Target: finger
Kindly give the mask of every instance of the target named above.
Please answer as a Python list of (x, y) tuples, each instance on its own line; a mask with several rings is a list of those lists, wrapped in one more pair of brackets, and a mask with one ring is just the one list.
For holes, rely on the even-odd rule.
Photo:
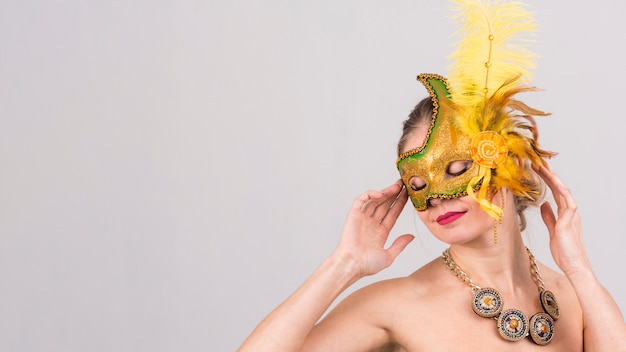
[(559, 218), (567, 223), (572, 222), (577, 215), (577, 205), (569, 188), (562, 183), (561, 182), (558, 186), (563, 202), (566, 207), (563, 212), (559, 212)]
[(541, 209), (541, 215), (544, 222), (545, 223), (551, 238), (553, 237), (556, 223), (556, 219), (553, 211), (549, 202), (544, 202), (541, 206), (540, 211)]
[(368, 216), (375, 216), (379, 220), (383, 218), (387, 212), (389, 207), (392, 203), (401, 187), (397, 182), (380, 191), (368, 191), (358, 199), (364, 200), (361, 206), (361, 211), (365, 213)]
[(383, 192), (387, 190), (389, 190), (397, 194), (397, 193), (404, 185), (402, 181), (403, 180), (397, 180), (397, 181), (387, 187)]
[(413, 235), (409, 234), (405, 234), (396, 238), (392, 244), (387, 250), (387, 252), (390, 256), (392, 260), (391, 261), (395, 260), (395, 259), (407, 246), (415, 237)]
[(570, 190), (557, 175), (542, 167), (544, 173), (545, 173), (551, 184), (551, 189), (556, 202), (558, 198), (558, 208), (559, 218), (563, 221), (568, 223), (572, 221), (576, 215), (577, 211), (577, 205)]
[(353, 210), (358, 210), (364, 212), (366, 212), (370, 205), (373, 204), (375, 205), (375, 199), (379, 198), (382, 196), (379, 191), (370, 190), (360, 195), (354, 200), (353, 205)]
[(397, 219), (401, 213), (408, 200), (408, 194), (406, 188), (403, 186), (391, 205), (387, 213), (380, 221), (381, 224), (390, 228), (394, 225)]
[(543, 166), (536, 170), (537, 172), (542, 178), (550, 189), (553, 196), (555, 202), (560, 209), (563, 202), (561, 198), (561, 194), (558, 187), (559, 181), (555, 174), (554, 174), (547, 168)]
[(396, 182), (395, 184), (382, 191), (385, 195), (385, 199), (381, 199), (381, 201), (377, 208), (376, 208), (373, 216), (377, 219), (379, 223), (382, 223), (389, 213), (393, 207), (401, 193), (403, 189), (403, 185)]

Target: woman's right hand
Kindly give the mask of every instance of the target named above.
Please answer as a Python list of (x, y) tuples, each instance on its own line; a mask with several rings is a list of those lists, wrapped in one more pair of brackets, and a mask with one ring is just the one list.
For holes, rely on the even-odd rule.
[(409, 197), (400, 180), (392, 185), (380, 191), (368, 191), (356, 198), (348, 215), (343, 228), (338, 246), (333, 254), (353, 264), (354, 274), (358, 278), (374, 274), (391, 265), (400, 252), (414, 239), (413, 235), (405, 234), (395, 239), (389, 248), (385, 248), (385, 244), (394, 225)]

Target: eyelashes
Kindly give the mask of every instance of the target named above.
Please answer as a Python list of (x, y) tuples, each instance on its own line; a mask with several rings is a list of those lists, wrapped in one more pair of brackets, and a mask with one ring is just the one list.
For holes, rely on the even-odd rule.
[[(466, 172), (470, 169), (473, 163), (471, 160), (458, 160), (452, 162), (448, 165), (444, 179), (449, 179), (463, 175)], [(409, 181), (409, 187), (415, 192), (419, 191), (425, 188), (427, 184), (423, 178), (418, 176), (413, 176)]]
[(459, 176), (463, 174), (468, 170), (470, 169), (473, 163), (472, 161), (466, 160), (458, 160), (460, 161), (455, 161), (450, 163), (448, 166), (446, 173), (446, 178), (458, 177)]
[(411, 179), (411, 181), (410, 188), (414, 191), (418, 191), (424, 189), (426, 185), (426, 183), (422, 181), (422, 184), (420, 185), (415, 185), (413, 181), (413, 179), (415, 179), (419, 177), (415, 177)]

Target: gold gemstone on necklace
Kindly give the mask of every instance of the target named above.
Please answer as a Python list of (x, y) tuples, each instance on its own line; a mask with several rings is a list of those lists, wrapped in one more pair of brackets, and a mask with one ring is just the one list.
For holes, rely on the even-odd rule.
[(536, 343), (540, 345), (545, 345), (549, 343), (552, 339), (554, 335), (554, 322), (550, 315), (543, 313), (537, 313), (532, 316), (529, 323), (530, 325), (530, 333), (532, 340)]
[(490, 318), (498, 316), (502, 310), (503, 305), (503, 301), (501, 296), (499, 292), (492, 288), (479, 288), (474, 295), (473, 304), (472, 308), (476, 314), (482, 317)]
[(551, 291), (546, 290), (542, 290), (540, 294), (540, 298), (541, 304), (545, 312), (550, 315), (553, 320), (558, 320), (560, 316), (560, 309), (558, 305), (557, 301), (554, 295)]
[(528, 319), (526, 317), (520, 310), (514, 309), (508, 309), (501, 314), (498, 320), (498, 330), (501, 336), (506, 339), (510, 341), (517, 341), (522, 339), (527, 336), (529, 329)]

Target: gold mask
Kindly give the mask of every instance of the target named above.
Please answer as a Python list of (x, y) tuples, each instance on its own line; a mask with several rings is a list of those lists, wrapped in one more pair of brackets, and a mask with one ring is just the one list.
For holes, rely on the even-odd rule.
[[(408, 151), (401, 154), (397, 161), (397, 166), (404, 184), (415, 208), (419, 211), (425, 210), (429, 205), (429, 200), (437, 198), (446, 199), (455, 198), (467, 195), (467, 187), (471, 180), (478, 175), (478, 166), (474, 163), (464, 172), (457, 176), (450, 175), (448, 171), (450, 164), (456, 161), (472, 161), (472, 156), (470, 151), (471, 139), (456, 128), (453, 121), (455, 110), (449, 96), (449, 92), (444, 78), (435, 74), (421, 74), (416, 78), (427, 88), (434, 106), (431, 121), (427, 135), (420, 147)], [(418, 177), (425, 182), (419, 190), (411, 186), (412, 177)]]

